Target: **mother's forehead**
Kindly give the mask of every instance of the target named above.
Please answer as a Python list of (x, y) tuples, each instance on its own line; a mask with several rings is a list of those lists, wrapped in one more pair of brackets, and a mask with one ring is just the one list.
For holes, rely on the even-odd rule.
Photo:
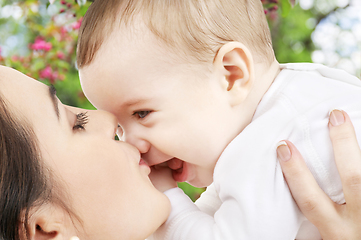
[(0, 81), (1, 85), (6, 87), (6, 86), (14, 84), (18, 82), (20, 82), (16, 80), (23, 78), (26, 75), (24, 75), (18, 71), (12, 68), (4, 66), (0, 66)]
[(43, 84), (30, 77), (12, 68), (0, 65), (0, 79), (1, 89), (4, 87), (9, 87), (18, 85), (22, 85), (25, 83), (27, 83), (32, 84), (32, 83), (41, 85)]
[(19, 84), (17, 80), (20, 76), (17, 71), (9, 67), (4, 66), (0, 66), (0, 91), (4, 97), (4, 95), (8, 95), (8, 94), (13, 91), (11, 89), (17, 85), (15, 84)]
[(0, 65), (0, 82), (5, 82), (3, 81), (11, 76), (8, 75), (10, 75), (14, 72), (12, 71), (17, 71), (13, 69), (12, 68)]
[(44, 99), (40, 94), (42, 87), (46, 90), (46, 85), (14, 69), (4, 66), (0, 66), (0, 92), (3, 97), (14, 107), (19, 110), (23, 110), (30, 106), (34, 104), (41, 104)]

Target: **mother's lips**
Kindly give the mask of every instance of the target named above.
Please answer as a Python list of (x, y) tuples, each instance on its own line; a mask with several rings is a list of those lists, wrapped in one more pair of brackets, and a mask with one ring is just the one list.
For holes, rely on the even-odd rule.
[(148, 167), (148, 164), (142, 159), (140, 159), (139, 164), (140, 165), (147, 165)]

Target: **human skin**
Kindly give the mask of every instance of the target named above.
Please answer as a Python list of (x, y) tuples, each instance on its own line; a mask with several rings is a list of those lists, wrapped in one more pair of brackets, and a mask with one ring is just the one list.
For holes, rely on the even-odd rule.
[(205, 187), (212, 183), (214, 169), (218, 159), (225, 148), (250, 122), (258, 103), (279, 71), (279, 66), (276, 60), (268, 67), (253, 62), (252, 54), (242, 43), (236, 42), (226, 43), (217, 53), (214, 62), (204, 63), (196, 63), (185, 56), (178, 53), (155, 37), (145, 25), (140, 21), (135, 20), (133, 25), (128, 28), (124, 26), (114, 30), (103, 43), (92, 62), (88, 65), (79, 69), (80, 78), (83, 90), (86, 96), (96, 108), (111, 112), (116, 116), (124, 131), (123, 139), (137, 147), (142, 154), (142, 158), (151, 166), (167, 164), (173, 171), (173, 176), (176, 181), (186, 181), (196, 187)]
[(288, 141), (278, 147), (277, 151), (285, 178), (289, 186), (295, 200), (303, 213), (319, 230), (323, 239), (330, 240), (354, 240), (361, 239), (361, 152), (352, 123), (347, 113), (341, 110), (333, 110), (330, 115), (330, 120), (328, 125), (330, 130), (330, 136), (334, 151), (335, 159), (341, 178), (346, 204), (339, 205), (333, 202), (320, 188), (307, 167), (300, 153), (294, 145)]
[[(238, 45), (237, 51), (228, 51), (234, 55), (226, 54), (222, 55), (222, 47), (215, 58), (213, 64), (200, 64), (185, 61), (186, 56), (178, 56), (163, 43), (156, 39), (140, 24), (130, 34), (128, 29), (116, 29), (106, 40), (98, 51), (92, 63), (80, 69), (80, 79), (86, 95), (96, 108), (108, 110), (116, 115), (124, 130), (123, 138), (137, 147), (151, 166), (168, 166), (176, 172), (180, 167), (187, 168), (188, 174), (183, 179), (196, 186), (207, 186), (212, 180), (213, 169), (219, 156), (228, 143), (249, 123), (253, 114), (252, 109), (271, 83), (277, 72), (276, 61), (267, 71), (256, 63), (252, 63), (252, 58)], [(328, 218), (332, 216), (326, 210), (335, 211), (330, 204), (321, 206), (325, 201), (312, 194), (320, 190), (318, 185), (310, 184), (316, 182), (311, 174), (303, 176), (307, 169), (303, 163), (303, 167), (284, 170), (286, 179), (294, 184), (290, 185), (296, 200), (304, 214), (319, 228), (325, 239), (347, 239), (342, 236), (350, 236), (341, 230), (335, 235), (338, 224), (342, 225), (350, 223), (346, 229), (356, 234), (361, 222), (357, 216), (333, 215), (331, 223)], [(257, 87), (254, 78), (264, 85), (258, 88), (258, 95), (251, 91)], [(231, 114), (231, 109), (243, 110), (244, 114)], [(361, 209), (358, 204), (353, 204), (349, 209)], [(229, 94), (223, 95), (233, 83), (237, 88), (230, 88)], [(360, 197), (355, 193), (352, 197), (360, 202)], [(290, 161), (290, 165), (297, 166), (298, 161)], [(238, 81), (232, 81), (228, 76), (237, 77)], [(241, 66), (242, 60), (247, 66), (246, 70)], [(239, 61), (233, 56), (241, 53)], [(240, 75), (235, 74), (232, 70), (240, 71)], [(156, 182), (163, 182), (160, 175)], [(233, 94), (244, 97), (236, 99)], [(308, 210), (306, 206), (317, 206)], [(324, 208), (322, 215), (317, 212)], [(126, 102), (138, 102), (131, 105)], [(246, 109), (247, 104), (252, 107)], [(240, 108), (239, 101), (243, 103)], [(356, 237), (348, 239), (361, 239)]]
[[(35, 209), (29, 220), (30, 225), (29, 230), (31, 239), (42, 239), (50, 234), (55, 239), (68, 239), (73, 236), (77, 236), (81, 239), (144, 239), (156, 230), (168, 217), (170, 210), (170, 204), (168, 198), (154, 187), (149, 179), (150, 168), (141, 160), (139, 151), (134, 147), (124, 142), (113, 140), (119, 124), (112, 114), (102, 111), (89, 111), (64, 105), (55, 97), (54, 103), (49, 93), (49, 87), (14, 70), (0, 65), (0, 75), (1, 93), (12, 113), (20, 118), (24, 118), (32, 127), (37, 138), (41, 158), (67, 194), (66, 201), (74, 212), (81, 220), (81, 226), (62, 209), (56, 205), (48, 204)], [(80, 123), (77, 114), (87, 112), (88, 117), (88, 123)], [(55, 114), (59, 109), (59, 117)]]

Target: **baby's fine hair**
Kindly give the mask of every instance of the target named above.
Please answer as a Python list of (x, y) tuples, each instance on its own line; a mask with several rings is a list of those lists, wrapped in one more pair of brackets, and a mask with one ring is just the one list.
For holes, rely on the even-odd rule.
[(255, 61), (270, 64), (274, 59), (274, 55), (269, 28), (264, 12), (261, 0), (95, 0), (89, 8), (84, 17), (79, 33), (77, 53), (77, 63), (79, 69), (91, 63), (102, 44), (115, 28), (122, 24), (131, 25), (134, 16), (141, 16), (143, 21), (153, 34), (169, 46), (175, 49), (196, 61), (206, 62), (213, 62), (214, 57), (221, 46), (228, 42), (237, 41), (242, 43), (251, 50)]

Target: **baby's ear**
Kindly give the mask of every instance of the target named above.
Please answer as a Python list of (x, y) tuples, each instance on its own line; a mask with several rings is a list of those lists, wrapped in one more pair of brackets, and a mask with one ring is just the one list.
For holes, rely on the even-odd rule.
[(56, 240), (60, 240), (64, 239), (65, 232), (66, 226), (64, 225), (65, 221), (64, 216), (64, 211), (59, 208), (55, 208), (47, 206), (41, 206), (36, 209), (30, 212), (27, 226), (21, 225), (20, 228), (20, 233), (21, 239), (27, 239), (26, 234), (25, 227), (27, 228), (28, 234), (31, 240), (44, 240), (49, 239)]
[(220, 71), (222, 76), (223, 86), (226, 86), (226, 90), (231, 94), (233, 100), (233, 104), (238, 104), (244, 100), (247, 96), (254, 82), (254, 64), (251, 52), (249, 50), (246, 46), (239, 42), (229, 42), (222, 46), (219, 50), (215, 58), (214, 63), (216, 69)]

